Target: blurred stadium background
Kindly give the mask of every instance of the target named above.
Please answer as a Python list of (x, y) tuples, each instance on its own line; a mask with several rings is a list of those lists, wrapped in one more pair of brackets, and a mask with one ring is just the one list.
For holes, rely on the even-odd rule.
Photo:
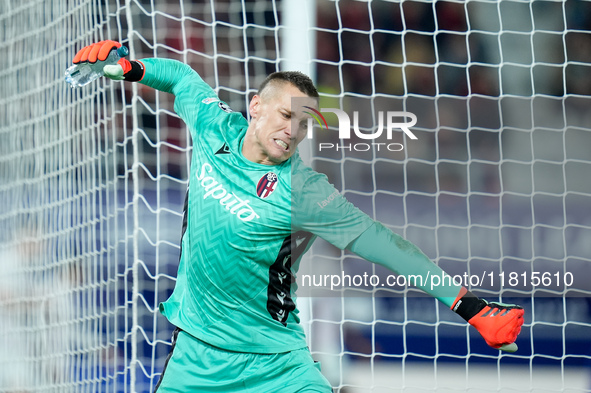
[[(491, 272), (544, 272), (573, 273), (576, 283), (570, 290), (529, 286), (474, 288), (489, 299), (518, 302), (526, 308), (526, 321), (516, 354), (500, 354), (486, 347), (482, 340), (450, 311), (411, 290), (405, 292), (363, 287), (317, 293), (300, 287), (300, 300), (312, 350), (338, 392), (475, 391), (583, 392), (591, 390), (591, 312), (589, 266), (591, 251), (591, 72), (591, 3), (587, 1), (354, 1), (293, 1), (3, 0), (0, 6), (0, 265), (0, 392), (152, 392), (170, 347), (171, 326), (157, 313), (158, 306), (172, 291), (178, 258), (182, 208), (191, 151), (186, 128), (173, 112), (173, 97), (147, 88), (102, 80), (75, 91), (65, 84), (62, 74), (79, 48), (102, 39), (115, 39), (130, 47), (133, 58), (152, 57), (176, 58), (193, 66), (233, 109), (245, 113), (249, 99), (268, 72), (297, 67), (312, 74), (322, 94), (320, 107), (359, 111), (361, 128), (372, 131), (378, 111), (403, 110), (417, 114), (416, 141), (398, 139), (405, 147), (402, 152), (338, 150), (318, 151), (318, 142), (335, 141), (332, 134), (320, 134), (304, 148), (307, 159), (356, 205), (420, 246), (426, 254), (452, 274)], [(353, 256), (318, 241), (301, 268), (317, 274), (386, 274)]]

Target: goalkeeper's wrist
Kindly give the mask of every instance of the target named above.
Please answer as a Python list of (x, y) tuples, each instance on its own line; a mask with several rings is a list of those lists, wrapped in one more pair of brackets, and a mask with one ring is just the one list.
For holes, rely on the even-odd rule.
[(484, 300), (479, 298), (464, 287), (462, 287), (456, 299), (452, 305), (451, 309), (465, 320), (468, 322), (484, 308), (488, 303)]
[(145, 68), (144, 64), (140, 61), (136, 60), (128, 61), (131, 65), (131, 69), (124, 74), (125, 81), (132, 82), (137, 82), (142, 80), (145, 74)]

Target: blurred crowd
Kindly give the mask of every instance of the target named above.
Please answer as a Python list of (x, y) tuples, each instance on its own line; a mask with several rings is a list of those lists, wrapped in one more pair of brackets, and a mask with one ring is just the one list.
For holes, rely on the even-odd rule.
[[(405, 110), (416, 114), (418, 120), (414, 129), (419, 141), (394, 140), (404, 144), (404, 151), (317, 151), (317, 143), (312, 145), (315, 168), (327, 174), (338, 187), (344, 187), (339, 161), (349, 157), (347, 172), (351, 174), (345, 187), (365, 191), (386, 190), (395, 192), (414, 191), (432, 193), (437, 191), (498, 193), (500, 189), (521, 191), (520, 170), (503, 173), (500, 162), (519, 154), (523, 148), (514, 149), (522, 134), (538, 127), (554, 128), (557, 132), (585, 124), (585, 98), (591, 91), (588, 68), (591, 60), (591, 3), (576, 1), (503, 2), (339, 1), (319, 0), (317, 4), (315, 37), (316, 51), (314, 62), (317, 84), (322, 95), (321, 107), (340, 107), (349, 113), (360, 112), (359, 125), (366, 133), (375, 130), (378, 111)], [(279, 35), (277, 27), (281, 25), (280, 2), (254, 1), (181, 2), (169, 0), (156, 4), (152, 14), (147, 0), (134, 10), (134, 27), (141, 38), (134, 41), (137, 56), (174, 58), (191, 64), (233, 109), (246, 113), (248, 101), (265, 75), (280, 68)], [(165, 112), (153, 115), (155, 109), (172, 109), (172, 98), (146, 90), (139, 92), (150, 109), (142, 109), (140, 127), (145, 131), (144, 162), (153, 175), (164, 172), (183, 180), (187, 175), (187, 136), (179, 119)], [(334, 141), (333, 135), (323, 134), (315, 142)], [(535, 146), (527, 146), (530, 161), (536, 158)], [(551, 145), (555, 140), (542, 137), (541, 145)], [(581, 141), (576, 136), (571, 144), (575, 150)], [(553, 185), (542, 182), (538, 186), (552, 189)], [(468, 160), (480, 160), (468, 167)], [(154, 145), (159, 140), (169, 143)]]
[[(334, 134), (317, 132), (315, 141), (302, 147), (311, 151), (315, 168), (326, 174), (339, 190), (370, 214), (379, 211), (384, 223), (400, 227), (417, 225), (405, 235), (422, 239), (421, 247), (440, 258), (450, 257), (459, 262), (479, 255), (498, 265), (499, 258), (519, 257), (526, 262), (543, 257), (553, 262), (588, 256), (588, 197), (591, 193), (591, 116), (589, 97), (591, 93), (591, 1), (398, 1), (316, 0), (315, 28), (305, 34), (314, 34), (313, 75), (321, 93), (320, 108), (341, 108), (351, 115), (358, 111), (360, 129), (373, 133), (379, 112), (410, 111), (418, 118), (412, 129), (418, 139), (412, 142), (396, 132), (393, 141), (405, 145), (402, 151), (346, 149), (318, 151), (318, 143), (335, 141)], [(97, 256), (92, 249), (45, 271), (41, 266), (40, 251), (31, 246), (0, 249), (5, 273), (0, 279), (0, 309), (4, 317), (0, 381), (2, 388), (53, 384), (57, 392), (68, 381), (67, 372), (83, 373), (86, 356), (108, 366), (122, 340), (106, 347), (96, 333), (118, 324), (116, 312), (96, 316), (93, 304), (104, 301), (94, 295), (97, 281), (114, 292), (113, 301), (121, 289), (92, 269), (98, 258), (109, 258), (112, 252), (126, 258), (128, 238)], [(266, 75), (281, 68), (283, 49), (280, 40), (282, 22), (281, 1), (137, 0), (129, 3), (134, 34), (128, 34), (127, 15), (112, 6), (120, 1), (104, 0), (111, 5), (106, 23), (98, 11), (95, 20), (111, 31), (104, 36), (131, 44), (136, 58), (157, 57), (176, 59), (191, 65), (230, 107), (245, 114), (249, 100)], [(147, 283), (145, 292), (159, 291), (162, 299), (171, 289), (175, 268), (182, 201), (186, 187), (191, 149), (186, 127), (173, 112), (173, 97), (138, 84), (140, 98), (137, 104), (142, 182), (141, 230), (159, 232), (152, 237), (169, 244), (141, 244), (141, 259), (150, 267), (164, 261), (159, 268), (170, 276), (154, 285), (151, 276), (141, 278)], [(132, 172), (132, 110), (113, 110), (118, 142), (103, 141), (118, 151), (110, 153), (118, 160), (119, 174)], [(526, 209), (507, 209), (511, 201), (484, 218), (485, 204), (471, 204), (473, 210), (440, 209), (433, 201), (441, 202), (446, 196), (465, 198), (471, 194), (526, 200)], [(128, 107), (132, 101), (130, 85), (112, 84)], [(459, 256), (445, 250), (460, 246), (491, 249), (490, 255), (471, 250)], [(60, 229), (56, 243), (68, 245), (69, 230)], [(513, 227), (503, 244), (498, 227)], [(526, 255), (514, 253), (510, 241), (520, 245)], [(78, 358), (75, 366), (62, 362), (74, 353)], [(147, 313), (141, 326), (150, 326), (153, 313)], [(562, 329), (564, 318), (559, 310), (555, 325)], [(333, 130), (336, 119), (325, 114)], [(156, 308), (158, 296), (147, 296)], [(391, 198), (381, 204), (380, 192)], [(469, 231), (474, 227), (482, 232), (480, 237)], [(368, 142), (354, 137), (351, 144)], [(459, 232), (467, 242), (456, 241)], [(28, 234), (39, 239), (45, 234)], [(157, 205), (158, 216), (151, 208)]]

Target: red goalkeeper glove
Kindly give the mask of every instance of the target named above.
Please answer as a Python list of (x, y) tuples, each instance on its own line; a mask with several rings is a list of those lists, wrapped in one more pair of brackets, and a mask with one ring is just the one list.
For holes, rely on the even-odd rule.
[(475, 327), (490, 347), (510, 352), (516, 352), (517, 346), (514, 342), (521, 330), (524, 320), (523, 318), (524, 312), (523, 308), (517, 305), (512, 305), (492, 302), (490, 303), (477, 297), (465, 288), (462, 288), (451, 308), (455, 312), (463, 318), (471, 325)]
[[(142, 79), (144, 75), (144, 65), (138, 61), (130, 61), (122, 57), (115, 65), (106, 65), (103, 69), (105, 76), (111, 79), (117, 80), (138, 81)], [(121, 43), (110, 40), (106, 40), (92, 44), (81, 49), (76, 55), (73, 60), (74, 64), (85, 62), (95, 63), (98, 61), (105, 61), (112, 50), (122, 47)]]

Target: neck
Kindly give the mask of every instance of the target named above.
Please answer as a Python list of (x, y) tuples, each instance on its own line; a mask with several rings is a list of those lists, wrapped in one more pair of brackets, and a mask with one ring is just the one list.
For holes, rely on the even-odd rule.
[(253, 134), (251, 131), (250, 126), (245, 135), (244, 140), (242, 147), (242, 154), (246, 159), (250, 161), (258, 164), (269, 165), (276, 165), (276, 163), (270, 161), (268, 157), (263, 153), (257, 144)]

